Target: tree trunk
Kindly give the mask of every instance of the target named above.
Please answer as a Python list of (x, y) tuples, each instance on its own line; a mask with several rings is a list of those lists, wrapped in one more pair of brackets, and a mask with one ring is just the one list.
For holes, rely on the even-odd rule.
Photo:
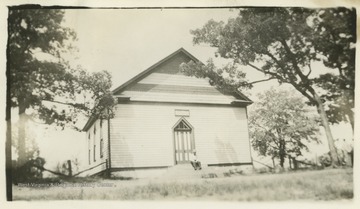
[(22, 166), (26, 161), (26, 140), (25, 142), (26, 136), (26, 117), (25, 110), (26, 110), (25, 106), (23, 102), (19, 101), (19, 117), (18, 136), (18, 166)]
[(289, 168), (292, 169), (292, 167), (291, 160), (292, 160), (290, 155), (289, 157), (288, 155), (289, 161)]
[(280, 149), (279, 151), (280, 165), (283, 169), (284, 168), (285, 156), (286, 158), (285, 149), (285, 142), (284, 140), (280, 140)]
[(350, 124), (352, 128), (353, 134), (354, 132), (354, 115), (352, 111), (350, 109), (347, 114)]
[(298, 163), (295, 158), (292, 158), (294, 167), (294, 170), (297, 170), (298, 168)]
[(314, 94), (314, 98), (317, 103), (317, 109), (321, 119), (326, 135), (328, 142), (330, 153), (330, 155), (332, 159), (332, 166), (335, 167), (339, 165), (338, 155), (337, 154), (335, 146), (334, 141), (329, 124), (324, 107), (320, 98), (315, 92)]
[[(12, 201), (12, 158), (11, 145), (12, 135), (11, 116), (11, 111), (10, 98), (10, 94), (11, 93), (7, 92), (6, 117), (6, 123), (7, 127), (6, 134), (6, 146), (5, 150), (6, 162), (6, 189), (7, 201)], [(6, 87), (9, 88), (9, 87), (10, 86)]]
[(280, 164), (281, 168), (284, 168), (284, 163), (285, 159), (284, 155), (280, 154), (279, 158), (280, 156)]
[(68, 169), (69, 175), (68, 173), (69, 177), (72, 177), (72, 171), (71, 160), (69, 160), (67, 161), (68, 165)]
[[(10, 61), (8, 60), (6, 64), (6, 76), (7, 80), (6, 87), (6, 113), (5, 118), (7, 127), (6, 134), (5, 152), (6, 162), (5, 160), (6, 168), (5, 166), (6, 174), (6, 191), (7, 201), (11, 201), (13, 200), (12, 189), (12, 181), (13, 183), (12, 176), (13, 167), (12, 162), (12, 134), (11, 113), (11, 92), (12, 78), (10, 70)], [(9, 58), (10, 52), (10, 44), (8, 40), (6, 53), (8, 58)]]

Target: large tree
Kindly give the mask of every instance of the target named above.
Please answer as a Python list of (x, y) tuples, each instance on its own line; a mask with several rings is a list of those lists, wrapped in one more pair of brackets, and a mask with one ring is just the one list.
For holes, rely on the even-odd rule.
[[(205, 43), (217, 48), (217, 55), (230, 59), (236, 64), (246, 66), (250, 69), (260, 72), (267, 76), (266, 80), (276, 79), (280, 83), (287, 83), (291, 85), (299, 92), (307, 98), (309, 103), (317, 107), (327, 137), (332, 160), (334, 166), (338, 164), (338, 160), (333, 138), (329, 124), (329, 119), (334, 118), (328, 113), (353, 114), (347, 110), (353, 106), (353, 84), (347, 82), (353, 78), (354, 72), (354, 44), (356, 40), (355, 25), (356, 14), (354, 9), (339, 8), (333, 9), (280, 8), (242, 8), (236, 18), (229, 19), (227, 23), (210, 20), (202, 28), (191, 31), (194, 36), (194, 44)], [(326, 83), (332, 81), (325, 77), (330, 75), (316, 76), (323, 73), (318, 69), (313, 69), (314, 62), (323, 62), (326, 66), (338, 69), (341, 74), (332, 73), (331, 77), (339, 78), (343, 75), (341, 82), (334, 83), (335, 87), (326, 87)], [(331, 91), (338, 88), (341, 83), (350, 96), (348, 103), (342, 105), (337, 92)], [(326, 99), (335, 101), (333, 107), (340, 106), (337, 110), (326, 110)], [(248, 86), (246, 82), (237, 81), (233, 89), (241, 88), (241, 82)], [(334, 46), (338, 46), (337, 50), (330, 52), (328, 49)], [(203, 69), (198, 62), (196, 69)], [(347, 30), (333, 30), (340, 27)], [(323, 91), (319, 91), (318, 87), (324, 87)], [(194, 63), (190, 63), (191, 67), (194, 67)], [(330, 120), (334, 123), (338, 120)]]
[[(80, 95), (89, 95), (98, 105), (102, 96), (110, 93), (111, 81), (111, 75), (106, 72), (88, 73), (79, 67), (74, 69), (62, 58), (64, 53), (71, 52), (73, 48), (71, 43), (76, 40), (76, 35), (74, 31), (69, 28), (62, 26), (65, 10), (51, 9), (26, 9), (14, 7), (9, 9), (8, 26), (7, 70), (8, 86), (8, 99), (7, 104), (8, 108), (17, 108), (19, 116), (18, 140), (18, 164), (21, 165), (26, 161), (25, 128), (25, 124), (29, 118), (49, 124), (55, 124), (63, 126), (71, 122), (75, 123), (76, 118), (75, 116), (79, 111), (90, 112), (91, 107)], [(9, 114), (8, 120), (12, 120)]]
[(308, 150), (307, 143), (312, 142), (318, 142), (318, 119), (312, 115), (304, 102), (302, 97), (297, 97), (293, 95), (297, 92), (283, 90), (277, 91), (273, 88), (258, 95), (259, 101), (256, 101), (249, 114), (249, 122), (251, 141), (252, 147), (262, 155), (280, 159), (280, 167), (284, 167), (284, 163), (286, 156), (290, 159), (294, 158), (297, 156), (302, 156), (303, 152)]
[(114, 102), (109, 90), (111, 86), (111, 76), (107, 71), (93, 73), (89, 73), (79, 67), (74, 69), (62, 58), (63, 54), (72, 51), (73, 47), (71, 43), (77, 39), (74, 31), (62, 25), (64, 14), (64, 10), (37, 8), (30, 9), (20, 6), (9, 8), (8, 22), (7, 65), (7, 93), (6, 116), (7, 125), (6, 158), (7, 199), (12, 200), (11, 136), (13, 131), (11, 125), (11, 109), (17, 109), (19, 116), (17, 140), (18, 166), (24, 165), (26, 161), (30, 160), (26, 153), (26, 136), (25, 129), (28, 118), (48, 124), (54, 124), (63, 126), (76, 123), (76, 116), (80, 112), (86, 115), (95, 114), (100, 115), (99, 111), (112, 106)]

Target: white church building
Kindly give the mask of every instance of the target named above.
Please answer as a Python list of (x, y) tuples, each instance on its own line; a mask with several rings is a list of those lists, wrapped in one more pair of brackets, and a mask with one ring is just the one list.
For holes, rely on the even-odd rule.
[(99, 174), (107, 171), (114, 175), (131, 174), (132, 176), (139, 177), (147, 173), (157, 173), (164, 172), (168, 169), (183, 164), (189, 164), (189, 154), (196, 149), (197, 155), (203, 166), (233, 166), (252, 165), (248, 127), (247, 106), (253, 102), (240, 92), (230, 95), (225, 95), (209, 84), (208, 80), (187, 76), (180, 72), (179, 67), (182, 63), (199, 60), (182, 48), (163, 59), (125, 83), (114, 90), (113, 95), (117, 100), (114, 119), (102, 120), (95, 117), (90, 118), (83, 129), (86, 133), (87, 153), (89, 171), (87, 175)]

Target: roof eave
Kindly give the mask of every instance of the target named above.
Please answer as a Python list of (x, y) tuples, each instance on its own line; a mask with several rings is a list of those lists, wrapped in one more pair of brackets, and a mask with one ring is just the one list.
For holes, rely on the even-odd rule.
[(239, 91), (238, 91), (235, 93), (244, 99), (244, 100), (248, 102), (252, 103), (254, 102), (242, 93)]
[(239, 100), (235, 100), (231, 102), (231, 105), (243, 107), (246, 106), (250, 105), (254, 102), (250, 101)]
[(85, 132), (90, 129), (90, 128), (97, 119), (97, 117), (95, 116), (91, 116), (83, 128), (82, 131), (86, 131)]

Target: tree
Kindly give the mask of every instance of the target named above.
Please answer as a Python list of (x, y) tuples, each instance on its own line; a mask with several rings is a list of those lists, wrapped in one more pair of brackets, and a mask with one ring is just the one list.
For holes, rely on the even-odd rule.
[(10, 89), (10, 100), (7, 105), (11, 107), (17, 107), (19, 116), (19, 141), (18, 145), (19, 161), (20, 165), (26, 162), (25, 145), (25, 130), (26, 116), (25, 111), (32, 106), (42, 106), (41, 99), (51, 100), (54, 96), (55, 92), (51, 87), (59, 89), (65, 89), (70, 80), (74, 80), (72, 74), (66, 71), (66, 66), (61, 62), (40, 61), (35, 57), (39, 52), (49, 54), (59, 59), (60, 50), (65, 47), (65, 39), (75, 39), (75, 35), (70, 29), (62, 28), (60, 24), (62, 20), (64, 12), (60, 10), (33, 9), (15, 9), (9, 11), (8, 26), (8, 57), (7, 70), (9, 73), (8, 78), (8, 89)]
[(327, 58), (323, 60), (324, 65), (337, 71), (337, 73), (328, 73), (321, 75), (313, 81), (317, 84), (316, 85), (326, 90), (326, 94), (321, 95), (321, 98), (325, 100), (329, 103), (328, 108), (326, 111), (330, 123), (337, 123), (341, 121), (348, 121), (351, 125), (351, 126), (354, 131), (354, 113), (352, 109), (354, 108), (355, 71), (355, 50), (356, 36), (354, 35), (356, 28), (356, 16), (353, 10), (342, 8), (331, 9), (331, 8), (326, 10), (322, 10), (313, 22), (314, 22), (316, 31), (323, 35), (320, 37), (314, 37), (320, 40), (314, 40), (314, 46), (321, 54)]
[(308, 150), (306, 143), (309, 142), (318, 142), (317, 136), (319, 129), (317, 124), (319, 119), (311, 116), (302, 98), (293, 96), (297, 92), (285, 91), (276, 91), (273, 87), (269, 90), (258, 96), (260, 102), (256, 102), (249, 115), (249, 124), (251, 143), (253, 148), (261, 155), (280, 159), (280, 167), (284, 167), (284, 161), (287, 156), (291, 159), (297, 156), (301, 156), (304, 150)]
[[(329, 123), (330, 116), (326, 114), (325, 101), (327, 94), (331, 94), (338, 99), (337, 92), (331, 92), (332, 88), (325, 88), (323, 96), (316, 87), (325, 87), (324, 81), (329, 82), (326, 77), (315, 77), (312, 67), (313, 63), (322, 61), (325, 65), (335, 68), (341, 68), (342, 72), (350, 75), (354, 74), (354, 54), (351, 49), (354, 45), (356, 37), (352, 21), (356, 18), (355, 10), (342, 8), (330, 9), (337, 12), (323, 16), (331, 12), (327, 9), (285, 8), (242, 8), (239, 13), (238, 17), (229, 19), (227, 23), (210, 20), (202, 28), (191, 31), (194, 36), (193, 40), (195, 44), (205, 43), (217, 48), (217, 55), (230, 59), (236, 64), (247, 66), (251, 69), (262, 73), (268, 77), (262, 81), (276, 79), (280, 84), (285, 83), (290, 84), (299, 92), (308, 99), (309, 104), (316, 106), (322, 122), (327, 137), (333, 165), (334, 166), (339, 164)], [(336, 14), (342, 15), (340, 27), (348, 28), (342, 32), (333, 33), (333, 39), (329, 41), (328, 27), (323, 27), (323, 24), (338, 27)], [(335, 45), (342, 46), (342, 53), (330, 52), (327, 49)], [(337, 81), (334, 85), (348, 82), (344, 78), (342, 83)], [(349, 94), (353, 95), (353, 90), (349, 87)], [(331, 109), (328, 113), (335, 113)], [(316, 74), (322, 74), (318, 70)]]
[[(68, 28), (62, 26), (64, 11), (56, 9), (22, 9), (17, 7), (9, 10), (8, 27), (8, 37), (7, 60), (8, 97), (7, 104), (8, 108), (17, 108), (19, 116), (18, 151), (19, 156), (18, 161), (19, 166), (26, 162), (25, 131), (25, 124), (29, 118), (49, 124), (55, 124), (63, 127), (70, 123), (76, 123), (76, 116), (79, 112), (92, 113), (99, 108), (92, 108), (91, 101), (97, 105), (101, 104), (103, 95), (110, 95), (111, 79), (111, 75), (107, 72), (88, 73), (80, 67), (73, 69), (62, 57), (63, 53), (70, 52), (74, 49), (70, 42), (76, 41), (76, 35), (74, 31)], [(87, 102), (81, 96), (91, 95)], [(32, 109), (32, 113), (26, 112)], [(6, 118), (11, 120), (11, 116)]]

